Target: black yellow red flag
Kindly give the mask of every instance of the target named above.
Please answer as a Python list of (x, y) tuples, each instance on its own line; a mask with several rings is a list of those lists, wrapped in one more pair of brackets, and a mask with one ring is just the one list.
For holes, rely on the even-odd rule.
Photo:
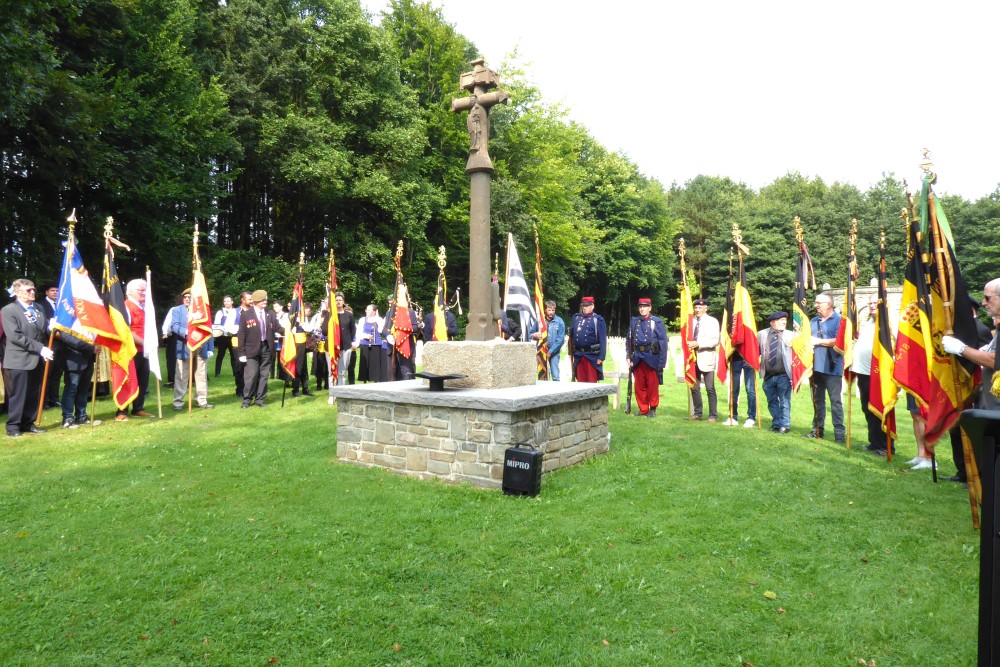
[(105, 232), (105, 253), (101, 294), (102, 300), (107, 308), (116, 333), (114, 337), (120, 342), (119, 348), (109, 347), (111, 366), (111, 394), (118, 409), (123, 410), (137, 397), (139, 392), (134, 360), (137, 350), (130, 328), (123, 287), (118, 276), (112, 245), (111, 228), (112, 221), (109, 217)]
[(895, 411), (898, 393), (898, 386), (893, 378), (894, 359), (893, 354), (894, 347), (888, 314), (888, 281), (885, 254), (885, 235), (883, 229), (881, 239), (878, 284), (878, 302), (873, 349), (871, 363), (869, 405), (869, 410), (881, 419), (882, 429), (886, 434), (888, 443), (887, 452), (888, 461), (892, 456), (894, 443), (897, 437)]
[(812, 269), (811, 259), (808, 252), (799, 218), (795, 216), (794, 223), (799, 251), (796, 267), (796, 277), (792, 315), (793, 331), (795, 335), (792, 345), (792, 387), (796, 392), (811, 378), (813, 363), (813, 355), (811, 327), (808, 308), (807, 286), (812, 275), (812, 289), (816, 290), (815, 279)]

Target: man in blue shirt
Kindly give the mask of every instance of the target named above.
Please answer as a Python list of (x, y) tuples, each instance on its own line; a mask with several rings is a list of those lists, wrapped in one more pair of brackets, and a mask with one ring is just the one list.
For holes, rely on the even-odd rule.
[[(566, 331), (565, 322), (556, 314), (556, 305), (554, 301), (548, 300), (544, 303), (547, 331), (549, 366), (549, 380), (554, 381), (559, 381), (559, 356), (564, 342)], [(537, 340), (542, 336), (538, 331), (538, 323), (536, 322), (531, 325), (529, 332), (530, 336), (533, 340)]]
[(843, 355), (837, 352), (834, 347), (841, 319), (840, 315), (834, 311), (832, 297), (828, 294), (822, 293), (816, 296), (814, 304), (817, 314), (811, 321), (811, 331), (814, 354), (813, 371), (810, 382), (812, 392), (814, 412), (813, 429), (802, 437), (823, 439), (826, 410), (824, 393), (829, 395), (835, 439), (838, 444), (846, 443), (846, 432), (844, 424), (844, 414), (841, 396), (843, 372)]

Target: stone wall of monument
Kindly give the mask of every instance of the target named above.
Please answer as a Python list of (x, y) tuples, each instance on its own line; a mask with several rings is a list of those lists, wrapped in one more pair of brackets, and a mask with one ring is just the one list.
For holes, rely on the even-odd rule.
[(606, 396), (513, 411), (479, 408), (383, 403), (342, 397), (338, 399), (337, 455), (340, 460), (363, 465), (383, 467), (399, 473), (426, 479), (438, 478), (450, 482), (466, 482), (485, 487), (499, 487), (502, 481), (504, 452), (509, 446), (526, 441), (543, 451), (543, 473), (580, 462), (609, 449), (608, 402)]

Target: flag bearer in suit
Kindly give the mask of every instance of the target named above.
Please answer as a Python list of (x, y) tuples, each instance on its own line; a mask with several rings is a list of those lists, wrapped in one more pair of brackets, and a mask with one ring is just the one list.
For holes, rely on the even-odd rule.
[(38, 405), (44, 369), (43, 361), (53, 361), (54, 352), (45, 345), (48, 326), (43, 309), (35, 305), (35, 288), (32, 280), (18, 279), (12, 284), (15, 300), (0, 309), (0, 317), (6, 338), (4, 365), (9, 381), (7, 388), (8, 417), (6, 426), (7, 436), (18, 437), (25, 433), (38, 433), (45, 432), (33, 423), (34, 411)]
[(626, 347), (628, 362), (634, 377), (635, 394), (640, 416), (655, 417), (659, 401), (659, 388), (662, 378), (662, 372), (666, 364), (667, 338), (664, 322), (658, 317), (651, 315), (651, 299), (641, 297), (638, 302), (639, 315), (631, 318)]
[(275, 353), (276, 343), (275, 335), (280, 327), (275, 313), (267, 308), (268, 294), (263, 290), (257, 290), (252, 293), (251, 299), (253, 306), (247, 310), (241, 312), (237, 338), (237, 352), (239, 361), (244, 364), (244, 388), (242, 408), (250, 408), (251, 401), (260, 407), (264, 407), (271, 359)]
[[(697, 361), (697, 375), (700, 384), (704, 384), (709, 404), (708, 422), (718, 421), (717, 396), (714, 382), (720, 336), (720, 325), (717, 319), (707, 314), (708, 308), (706, 299), (700, 298), (694, 301), (693, 334), (688, 346), (696, 351)], [(701, 420), (703, 415), (703, 405), (700, 387), (697, 383), (691, 390), (692, 403), (694, 413), (689, 420)]]

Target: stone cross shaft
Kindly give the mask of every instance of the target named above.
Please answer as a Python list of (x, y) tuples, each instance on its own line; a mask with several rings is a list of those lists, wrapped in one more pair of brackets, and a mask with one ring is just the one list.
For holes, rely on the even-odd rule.
[(470, 92), (469, 97), (453, 99), (452, 112), (469, 111), (467, 122), (470, 139), (470, 150), (465, 172), (470, 175), (470, 235), (469, 322), (466, 332), (466, 340), (483, 341), (492, 339), (496, 334), (492, 318), (489, 260), (490, 250), (490, 195), (493, 166), (488, 153), (489, 123), (489, 109), (496, 104), (505, 104), (509, 101), (507, 92), (499, 88), (499, 80), (495, 72), (485, 67), (482, 58), (472, 61), (473, 70), (460, 76), (460, 87)]

